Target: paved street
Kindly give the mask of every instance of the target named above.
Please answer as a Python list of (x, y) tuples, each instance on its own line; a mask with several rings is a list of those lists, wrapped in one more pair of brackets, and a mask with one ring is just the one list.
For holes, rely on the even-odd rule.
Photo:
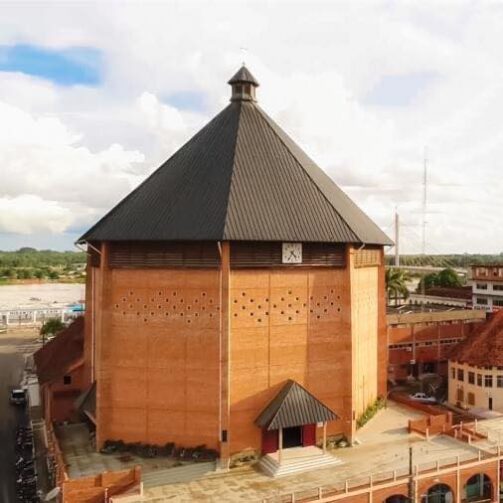
[(36, 332), (31, 330), (0, 334), (0, 502), (5, 503), (16, 503), (14, 480), (14, 464), (15, 456), (14, 441), (16, 425), (22, 417), (23, 411), (19, 408), (10, 405), (8, 400), (10, 387), (18, 385), (21, 378), (25, 360), (25, 355), (32, 351), (37, 347), (32, 343), (36, 337)]

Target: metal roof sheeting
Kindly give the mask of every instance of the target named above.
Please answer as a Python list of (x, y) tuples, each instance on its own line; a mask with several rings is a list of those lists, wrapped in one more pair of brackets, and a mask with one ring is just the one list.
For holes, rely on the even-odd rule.
[(289, 380), (281, 390), (258, 417), (254, 423), (261, 428), (265, 427), (269, 430), (298, 426), (336, 420), (339, 417), (331, 410), (295, 381)]
[(229, 105), (137, 188), (80, 238), (78, 242), (93, 241), (167, 241), (186, 240), (215, 241), (222, 240), (357, 243), (388, 245), (393, 243), (277, 125), (252, 101), (234, 101)]

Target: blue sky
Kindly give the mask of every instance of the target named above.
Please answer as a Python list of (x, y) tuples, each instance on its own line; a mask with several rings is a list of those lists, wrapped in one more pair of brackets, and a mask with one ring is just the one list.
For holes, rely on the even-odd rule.
[(11, 72), (18, 72), (46, 79), (63, 86), (76, 85), (99, 85), (102, 79), (102, 54), (97, 48), (74, 47), (61, 50), (49, 49), (40, 46), (19, 44), (10, 46), (6, 45), (0, 46), (0, 71)]

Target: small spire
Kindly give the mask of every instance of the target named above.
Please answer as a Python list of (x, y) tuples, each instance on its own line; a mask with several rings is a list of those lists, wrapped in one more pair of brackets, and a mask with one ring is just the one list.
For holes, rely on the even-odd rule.
[(259, 85), (258, 81), (254, 77), (245, 65), (243, 64), (236, 74), (228, 81), (232, 88), (231, 101), (256, 101), (256, 89)]

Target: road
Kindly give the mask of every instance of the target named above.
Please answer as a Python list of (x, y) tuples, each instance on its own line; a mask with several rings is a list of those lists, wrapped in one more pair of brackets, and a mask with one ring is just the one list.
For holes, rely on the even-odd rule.
[(15, 432), (17, 423), (22, 419), (24, 413), (22, 409), (9, 404), (8, 400), (10, 387), (18, 385), (22, 376), (25, 359), (24, 354), (33, 351), (36, 347), (33, 343), (36, 336), (35, 331), (26, 331), (20, 332), (12, 332), (5, 334), (0, 334), (0, 502), (5, 503), (16, 503), (14, 462), (16, 458), (14, 443), (15, 443)]

